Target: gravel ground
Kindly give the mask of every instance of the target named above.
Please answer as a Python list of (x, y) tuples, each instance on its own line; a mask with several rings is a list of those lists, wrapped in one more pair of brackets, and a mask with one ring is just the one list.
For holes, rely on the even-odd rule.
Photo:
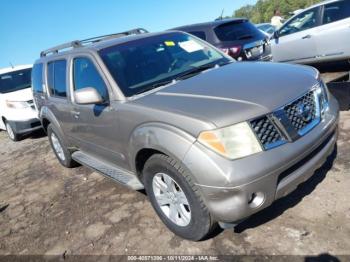
[(114, 183), (85, 167), (67, 169), (59, 165), (49, 145), (47, 138), (40, 131), (16, 143), (9, 141), (5, 132), (0, 132), (0, 254), (49, 254), (53, 255), (88, 254), (102, 255), (165, 254), (222, 254), (287, 255), (317, 256), (321, 254), (329, 254), (333, 256), (350, 255), (350, 112), (342, 112), (338, 145), (338, 150), (321, 169), (317, 171), (313, 177), (288, 196), (276, 202), (272, 206), (253, 216), (241, 224), (236, 229), (219, 232), (211, 239), (197, 243), (184, 240), (175, 236), (161, 223), (144, 194), (132, 191)]

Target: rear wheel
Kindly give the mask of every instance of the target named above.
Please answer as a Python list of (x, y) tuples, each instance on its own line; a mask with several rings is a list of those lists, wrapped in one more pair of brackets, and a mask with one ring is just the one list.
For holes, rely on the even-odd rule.
[(157, 154), (148, 159), (143, 170), (143, 176), (145, 188), (148, 196), (153, 207), (166, 226), (174, 233), (183, 238), (198, 241), (208, 236), (216, 224), (212, 219), (210, 214), (200, 196), (198, 190), (192, 181), (189, 174), (181, 165), (171, 158), (165, 155)]
[(71, 154), (56, 131), (54, 130), (52, 125), (50, 124), (47, 129), (48, 138), (52, 148), (57, 158), (62, 165), (69, 168), (74, 167), (78, 165), (71, 157)]
[(13, 141), (18, 141), (20, 137), (12, 127), (10, 123), (8, 122), (5, 123), (6, 127), (6, 130), (9, 138)]

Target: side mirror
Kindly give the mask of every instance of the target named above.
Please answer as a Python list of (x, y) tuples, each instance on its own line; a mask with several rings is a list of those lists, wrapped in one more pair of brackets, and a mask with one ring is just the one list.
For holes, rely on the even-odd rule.
[(277, 40), (279, 39), (279, 32), (280, 31), (276, 30), (273, 35), (273, 38)]
[(97, 91), (95, 88), (91, 87), (85, 87), (87, 88), (83, 88), (76, 91), (74, 93), (75, 102), (78, 104), (100, 104), (104, 102), (101, 96)]

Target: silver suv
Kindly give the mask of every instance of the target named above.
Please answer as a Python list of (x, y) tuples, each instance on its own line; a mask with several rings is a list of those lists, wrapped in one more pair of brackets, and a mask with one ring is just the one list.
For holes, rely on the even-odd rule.
[(276, 200), (291, 192), (302, 182), (308, 179), (334, 149), (337, 137), (338, 104), (319, 77), (319, 72), (310, 67), (269, 63), (238, 63), (211, 45), (186, 33), (173, 31), (151, 34), (134, 31), (82, 41), (76, 41), (43, 51), (34, 66), (33, 87), (36, 106), (54, 152), (62, 165), (72, 167), (79, 163), (92, 168), (120, 183), (136, 190), (144, 188), (156, 212), (169, 229), (181, 237), (193, 240), (200, 240), (207, 236), (218, 223), (223, 227), (231, 226), (272, 204)]

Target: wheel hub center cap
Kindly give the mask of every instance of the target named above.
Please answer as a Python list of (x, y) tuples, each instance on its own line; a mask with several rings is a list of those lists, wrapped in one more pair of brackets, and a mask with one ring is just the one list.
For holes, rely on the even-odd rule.
[(177, 201), (176, 195), (172, 192), (169, 192), (169, 196), (170, 200), (174, 203), (178, 202)]

